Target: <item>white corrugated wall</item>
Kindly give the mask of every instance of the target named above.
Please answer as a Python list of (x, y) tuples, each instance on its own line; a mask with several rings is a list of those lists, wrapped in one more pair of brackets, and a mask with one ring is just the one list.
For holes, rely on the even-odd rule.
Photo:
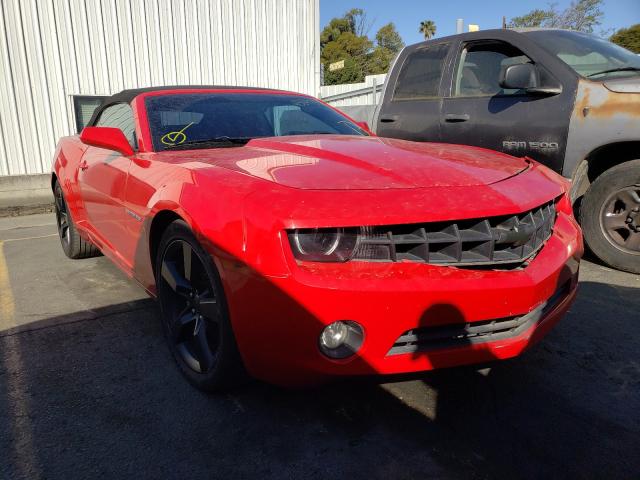
[(58, 137), (75, 133), (73, 95), (108, 95), (124, 89), (144, 86), (188, 84), (246, 85), (279, 88), (319, 95), (319, 0), (0, 0), (0, 176), (47, 173)]

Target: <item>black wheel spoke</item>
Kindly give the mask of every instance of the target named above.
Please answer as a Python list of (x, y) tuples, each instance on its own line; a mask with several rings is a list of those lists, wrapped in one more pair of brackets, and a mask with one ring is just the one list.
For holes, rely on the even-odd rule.
[(59, 194), (56, 194), (55, 199), (56, 206), (60, 212), (64, 212), (66, 210), (65, 208), (63, 199), (61, 193), (57, 193)]
[(191, 285), (179, 272), (179, 270), (175, 262), (171, 261), (165, 259), (162, 264), (162, 268), (161, 273), (162, 277), (173, 291), (179, 295), (187, 297), (192, 290)]
[(192, 250), (191, 246), (187, 243), (183, 241), (182, 247), (183, 257), (184, 273), (184, 277), (187, 281), (191, 281), (192, 265)]
[(213, 366), (215, 359), (207, 338), (207, 329), (208, 327), (205, 321), (200, 320), (200, 324), (194, 339), (194, 343), (197, 351), (196, 357), (200, 366), (201, 373), (204, 373), (210, 370)]
[(188, 307), (180, 314), (179, 314), (171, 326), (171, 330), (174, 341), (179, 342), (183, 341), (187, 334), (192, 333), (193, 329), (186, 328), (187, 326), (195, 321), (194, 315)]
[(55, 205), (56, 217), (58, 228), (59, 236), (62, 242), (66, 244), (70, 243), (70, 221), (69, 216), (66, 209), (66, 205), (63, 197), (61, 191), (56, 190), (54, 198), (55, 200)]
[(204, 299), (199, 301), (199, 312), (207, 319), (218, 324), (219, 320), (219, 310), (216, 299)]

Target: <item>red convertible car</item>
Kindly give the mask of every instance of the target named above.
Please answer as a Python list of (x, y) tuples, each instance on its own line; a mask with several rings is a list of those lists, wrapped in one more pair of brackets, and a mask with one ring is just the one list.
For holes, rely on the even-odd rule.
[(105, 100), (81, 134), (61, 139), (55, 155), (52, 180), (60, 239), (65, 253), (73, 259), (103, 253), (159, 300), (160, 312), (170, 349), (184, 375), (197, 387), (207, 390), (227, 389), (246, 373), (280, 385), (309, 385), (340, 376), (406, 373), (515, 357), (540, 338), (564, 315), (575, 296), (582, 241), (567, 195), (568, 184), (561, 177), (533, 161), (478, 148), (380, 138), (331, 107), (309, 96), (274, 90), (228, 87), (165, 87), (123, 91)]

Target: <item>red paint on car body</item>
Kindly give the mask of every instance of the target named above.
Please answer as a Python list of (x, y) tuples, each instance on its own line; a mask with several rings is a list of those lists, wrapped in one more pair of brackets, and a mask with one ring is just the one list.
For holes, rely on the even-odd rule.
[[(579, 260), (583, 251), (580, 230), (564, 197), (567, 191), (567, 181), (535, 162), (473, 147), (408, 142), (374, 137), (314, 135), (254, 139), (243, 147), (153, 152), (144, 99), (152, 95), (217, 92), (195, 88), (144, 92), (132, 101), (139, 149), (131, 156), (82, 143), (77, 135), (60, 140), (52, 169), (61, 184), (80, 234), (94, 243), (127, 274), (137, 280), (153, 297), (156, 293), (150, 247), (152, 222), (159, 213), (169, 211), (185, 220), (212, 256), (221, 276), (232, 324), (245, 366), (255, 377), (280, 384), (293, 385), (315, 383), (334, 376), (406, 373), (516, 356), (542, 337), (564, 314), (575, 297)], [(295, 259), (284, 231), (295, 228), (373, 226), (460, 220), (518, 214), (557, 199), (558, 216), (551, 237), (527, 265), (513, 270), (460, 268), (411, 262), (374, 262), (350, 261), (343, 263), (301, 262)], [(562, 286), (568, 285), (567, 293), (541, 321), (514, 338), (411, 354), (388, 355), (389, 350), (402, 333), (415, 328), (464, 322), (471, 323), (524, 315), (544, 303)], [(337, 320), (354, 320), (362, 325), (366, 334), (362, 350), (347, 360), (329, 360), (318, 349), (318, 338), (323, 327)], [(86, 183), (80, 162), (94, 163), (93, 182)], [(224, 94), (260, 93), (264, 90), (226, 90)]]

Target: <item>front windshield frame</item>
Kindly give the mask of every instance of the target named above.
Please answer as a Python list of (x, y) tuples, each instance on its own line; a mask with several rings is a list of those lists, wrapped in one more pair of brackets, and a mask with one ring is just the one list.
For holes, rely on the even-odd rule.
[[(560, 60), (583, 78), (595, 81), (604, 81), (609, 79), (627, 77), (640, 75), (640, 71), (607, 71), (611, 70), (631, 67), (640, 69), (640, 57), (632, 52), (611, 42), (594, 35), (574, 31), (562, 30), (536, 30), (523, 33), (528, 36), (538, 45), (547, 52)], [(588, 62), (587, 55), (591, 55), (592, 59), (605, 60), (597, 64)], [(577, 53), (584, 53), (584, 55), (577, 55)], [(569, 51), (573, 47), (573, 52)]]
[[(183, 92), (175, 91), (145, 96), (142, 100), (145, 111), (147, 127), (153, 151), (160, 152), (178, 149), (182, 150), (203, 148), (240, 147), (253, 138), (265, 138), (292, 135), (327, 134), (366, 136), (370, 134), (342, 113), (312, 97), (285, 92), (259, 91), (248, 92), (212, 90), (196, 91), (190, 90)], [(269, 117), (276, 109), (280, 110), (280, 122), (286, 110), (295, 110), (298, 115), (309, 114), (312, 122), (316, 121), (316, 125), (323, 125), (322, 131), (307, 132), (303, 130), (295, 132), (287, 131), (278, 131), (275, 127), (275, 117), (271, 119), (273, 123), (269, 125)], [(234, 105), (232, 113), (237, 113), (235, 131), (230, 121), (217, 124), (213, 119), (215, 102), (225, 106)], [(208, 122), (202, 124), (198, 136), (189, 138), (181, 132), (184, 128), (191, 129), (192, 122), (186, 120), (196, 120), (198, 125), (205, 117)], [(243, 105), (250, 108), (251, 102), (265, 107), (264, 112), (256, 105), (257, 111), (249, 112), (258, 116), (242, 117), (247, 111), (241, 112), (237, 110)], [(251, 127), (251, 122), (243, 122), (238, 126), (238, 119), (250, 118), (261, 124), (262, 130), (247, 134)], [(172, 133), (179, 143), (184, 143), (183, 148), (179, 145), (170, 145), (162, 140)], [(245, 139), (240, 142), (208, 142), (205, 140), (229, 139)], [(170, 124), (160, 118), (176, 117)], [(200, 110), (195, 109), (193, 105), (200, 105)], [(258, 112), (266, 115), (267, 122)], [(265, 113), (268, 108), (272, 110), (269, 114)]]

